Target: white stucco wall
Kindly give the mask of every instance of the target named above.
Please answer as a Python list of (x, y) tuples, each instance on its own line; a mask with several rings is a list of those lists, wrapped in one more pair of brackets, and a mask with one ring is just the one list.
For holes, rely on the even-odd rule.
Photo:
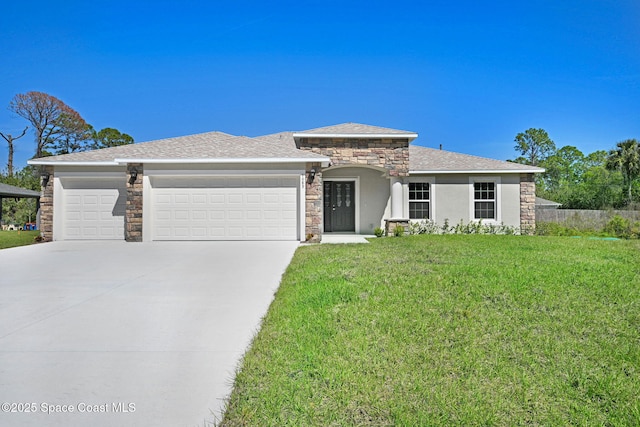
[[(454, 225), (462, 221), (465, 225), (473, 219), (472, 204), (473, 193), (470, 179), (471, 175), (463, 174), (444, 175), (429, 175), (435, 182), (432, 199), (432, 219), (442, 225), (447, 218), (450, 224)], [(474, 174), (473, 176), (479, 181), (486, 179), (498, 178), (499, 182), (498, 187), (499, 223), (509, 226), (520, 227), (520, 179), (518, 174), (492, 174), (488, 175)], [(419, 180), (420, 176), (412, 175), (410, 179), (414, 181)]]
[(385, 173), (381, 170), (363, 167), (339, 167), (323, 170), (323, 180), (330, 180), (333, 178), (352, 178), (357, 181), (357, 191), (359, 195), (359, 208), (357, 213), (358, 217), (356, 221), (360, 228), (357, 232), (364, 234), (373, 234), (373, 230), (377, 227), (384, 227), (384, 218), (389, 217), (390, 183), (389, 179), (385, 177)]

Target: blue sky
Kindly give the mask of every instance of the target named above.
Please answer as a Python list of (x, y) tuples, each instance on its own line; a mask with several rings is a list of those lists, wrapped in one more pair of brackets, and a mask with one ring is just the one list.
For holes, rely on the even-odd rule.
[[(640, 4), (637, 0), (425, 1), (179, 1), (45, 1), (5, 3), (2, 8), (0, 103), (0, 131), (18, 134), (27, 123), (6, 108), (15, 94), (35, 90), (55, 95), (80, 113), (94, 128), (114, 127), (133, 136), (137, 142), (217, 130), (239, 135), (256, 136), (286, 130), (302, 130), (346, 122), (357, 122), (418, 132), (417, 144), (505, 160), (516, 157), (513, 140), (516, 134), (531, 127), (544, 128), (558, 146), (573, 145), (586, 153), (613, 148), (619, 140), (640, 137)], [(22, 167), (35, 151), (32, 133), (16, 142), (16, 166)], [(6, 165), (7, 144), (0, 140), (0, 170)]]

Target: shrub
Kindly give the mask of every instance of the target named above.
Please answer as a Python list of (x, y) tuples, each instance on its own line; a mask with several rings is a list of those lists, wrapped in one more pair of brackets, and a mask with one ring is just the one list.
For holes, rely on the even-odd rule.
[(578, 230), (577, 228), (568, 226), (553, 222), (541, 222), (536, 224), (535, 234), (542, 236), (579, 236), (585, 234), (585, 230)]
[(405, 232), (405, 228), (404, 227), (400, 225), (396, 225), (395, 229), (394, 230), (394, 235), (395, 237), (399, 237), (403, 236)]
[(520, 234), (519, 228), (500, 224), (484, 224), (480, 221), (473, 221), (466, 224), (461, 221), (454, 226), (449, 226), (449, 220), (445, 218), (443, 225), (439, 227), (433, 220), (424, 220), (410, 223), (409, 230), (410, 234), (496, 234), (515, 235)]
[(383, 236), (385, 232), (381, 227), (377, 227), (374, 229), (374, 233), (377, 238), (378, 236), (378, 238)]
[(428, 220), (424, 220), (417, 222), (411, 222), (409, 226), (409, 234), (415, 235), (418, 234), (439, 234), (440, 228), (434, 221), (426, 219)]
[(640, 222), (632, 223), (630, 220), (619, 215), (614, 215), (609, 221), (604, 228), (605, 232), (616, 237), (627, 239), (636, 239), (640, 238)]

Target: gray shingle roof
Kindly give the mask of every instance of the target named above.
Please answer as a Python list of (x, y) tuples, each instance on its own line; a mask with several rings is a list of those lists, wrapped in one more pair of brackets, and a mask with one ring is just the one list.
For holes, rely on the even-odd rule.
[(33, 198), (40, 197), (40, 193), (36, 191), (31, 190), (2, 183), (0, 183), (0, 197), (24, 197)]
[[(227, 160), (240, 162), (244, 160), (267, 161), (279, 159), (291, 159), (295, 161), (328, 161), (328, 158), (308, 151), (296, 149), (295, 139), (301, 135), (386, 135), (403, 136), (413, 140), (418, 134), (405, 131), (353, 123), (346, 123), (302, 132), (284, 132), (252, 138), (241, 136), (235, 136), (220, 132), (211, 132), (89, 151), (42, 158), (29, 161), (30, 164), (81, 163), (102, 163), (113, 164), (131, 161), (214, 161)], [(410, 145), (410, 171), (433, 173), (462, 172), (543, 172), (541, 168), (423, 147)]]
[(311, 135), (311, 134), (320, 136), (325, 135), (396, 135), (404, 135), (408, 137), (417, 137), (417, 133), (413, 132), (369, 125), (354, 123), (344, 123), (341, 124), (324, 127), (298, 132), (294, 136), (297, 134)]
[(316, 154), (283, 144), (278, 144), (272, 141), (231, 135), (219, 132), (205, 133), (115, 147), (48, 157), (35, 160), (34, 164), (61, 162), (113, 162), (120, 159), (137, 160), (195, 160), (218, 159), (300, 159), (319, 160), (325, 158)]
[(544, 169), (532, 166), (463, 154), (420, 146), (410, 145), (409, 150), (409, 154), (410, 172), (433, 172), (437, 173), (456, 172), (543, 172)]

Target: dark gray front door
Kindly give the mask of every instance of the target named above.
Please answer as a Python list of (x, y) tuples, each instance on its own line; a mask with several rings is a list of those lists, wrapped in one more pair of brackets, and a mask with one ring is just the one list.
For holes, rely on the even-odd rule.
[(324, 232), (355, 232), (355, 181), (324, 181)]

